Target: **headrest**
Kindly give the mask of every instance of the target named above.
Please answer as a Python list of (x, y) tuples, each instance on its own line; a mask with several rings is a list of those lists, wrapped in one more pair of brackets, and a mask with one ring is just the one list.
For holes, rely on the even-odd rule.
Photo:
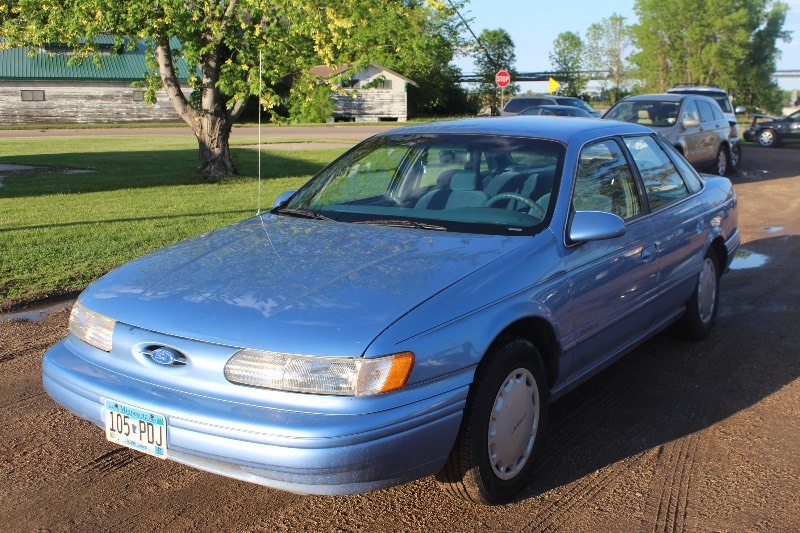
[(638, 118), (641, 119), (648, 119), (650, 118), (648, 110), (642, 109), (638, 111)]
[(472, 191), (477, 189), (477, 180), (475, 172), (472, 170), (462, 170), (454, 173), (450, 182), (450, 187), (452, 190), (465, 191)]

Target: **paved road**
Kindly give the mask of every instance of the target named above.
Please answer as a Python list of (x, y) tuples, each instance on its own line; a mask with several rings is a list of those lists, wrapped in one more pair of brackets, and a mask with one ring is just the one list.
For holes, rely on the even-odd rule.
[[(312, 126), (279, 126), (271, 125), (262, 127), (262, 137), (266, 140), (272, 138), (305, 138), (317, 140), (347, 140), (358, 141), (381, 132), (401, 126), (399, 123), (387, 123), (380, 125), (360, 125), (344, 124)], [(187, 127), (122, 128), (78, 129), (9, 130), (0, 130), (0, 138), (21, 137), (94, 136), (135, 135), (193, 135), (191, 128)], [(258, 128), (251, 126), (235, 126), (232, 132), (232, 137), (258, 137)]]
[(733, 270), (722, 279), (721, 313), (715, 331), (702, 343), (681, 342), (665, 332), (552, 406), (551, 429), (539, 456), (536, 478), (515, 504), (487, 509), (447, 498), (430, 478), (375, 493), (342, 497), (300, 496), (239, 482), (115, 447), (105, 441), (101, 430), (73, 416), (50, 401), (40, 386), (40, 366), (43, 350), (66, 334), (67, 309), (52, 311), (43, 321), (13, 320), (0, 324), (0, 522), (5, 530), (154, 530), (469, 531), (758, 531), (800, 531), (800, 327), (800, 277), (796, 273), (800, 251), (800, 149), (767, 150), (747, 146), (743, 172), (735, 179), (746, 257), (737, 260), (739, 266), (765, 261), (761, 267)]

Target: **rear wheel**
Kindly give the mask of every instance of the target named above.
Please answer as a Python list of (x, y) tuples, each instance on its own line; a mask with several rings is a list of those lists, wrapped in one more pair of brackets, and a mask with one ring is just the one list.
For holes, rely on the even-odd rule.
[(737, 171), (742, 161), (742, 157), (741, 146), (739, 142), (734, 142), (731, 146), (729, 153), (729, 161), (728, 170), (731, 174)]
[(693, 340), (700, 340), (706, 337), (713, 327), (717, 314), (719, 299), (720, 262), (715, 251), (711, 248), (704, 257), (703, 264), (695, 290), (682, 317), (676, 324), (676, 331), (680, 336)]
[(728, 150), (724, 146), (720, 146), (717, 153), (714, 164), (711, 169), (713, 173), (719, 176), (725, 176), (728, 171), (728, 157), (729, 159)]
[(767, 128), (760, 131), (757, 136), (757, 141), (760, 146), (765, 147), (775, 147), (778, 143), (778, 139), (775, 131), (769, 128)]
[(504, 339), (488, 353), (478, 368), (469, 394), (457, 440), (445, 466), (436, 476), (441, 487), (453, 496), (477, 503), (496, 504), (507, 502), (527, 484), (533, 467), (533, 457), (540, 441), (547, 415), (548, 392), (543, 365), (538, 350), (527, 340), (513, 337)]

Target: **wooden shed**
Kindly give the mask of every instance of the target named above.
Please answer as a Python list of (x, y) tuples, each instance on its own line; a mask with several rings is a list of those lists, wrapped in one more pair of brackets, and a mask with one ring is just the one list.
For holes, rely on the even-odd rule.
[[(116, 50), (110, 37), (107, 43), (99, 43), (99, 65), (90, 59), (80, 63), (68, 64), (73, 52), (62, 45), (52, 45), (37, 49), (25, 47), (0, 50), (0, 123), (7, 125), (100, 123), (175, 122), (181, 120), (164, 91), (157, 93), (158, 102), (153, 106), (144, 102), (144, 89), (133, 88), (131, 83), (144, 80), (148, 70), (145, 61), (146, 46), (140, 42), (134, 50)], [(190, 90), (186, 82), (188, 67), (183, 59), (179, 58), (176, 63), (183, 88), (187, 95)]]
[[(366, 122), (389, 121), (405, 122), (408, 116), (407, 89), (408, 84), (416, 86), (415, 82), (373, 61), (364, 69), (354, 74), (350, 79), (343, 82), (340, 90), (334, 93), (334, 109), (332, 121), (343, 121)], [(349, 65), (344, 65), (336, 70), (326, 66), (318, 66), (311, 69), (312, 74), (322, 78), (344, 74), (348, 69)]]

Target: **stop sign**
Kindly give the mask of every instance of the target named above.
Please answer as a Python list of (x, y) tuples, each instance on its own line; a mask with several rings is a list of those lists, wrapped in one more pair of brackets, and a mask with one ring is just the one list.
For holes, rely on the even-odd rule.
[(495, 78), (496, 84), (500, 87), (505, 87), (509, 85), (511, 78), (509, 72), (505, 70), (501, 70), (497, 72)]

